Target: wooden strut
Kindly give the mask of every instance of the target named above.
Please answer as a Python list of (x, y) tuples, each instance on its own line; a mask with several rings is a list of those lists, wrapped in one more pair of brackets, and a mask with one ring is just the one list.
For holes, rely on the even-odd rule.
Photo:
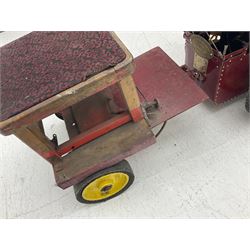
[[(125, 112), (119, 115), (117, 115), (110, 119), (88, 130), (74, 136), (68, 141), (60, 145), (56, 151), (56, 152), (52, 151), (48, 158), (56, 154), (62, 156), (91, 141), (130, 121), (131, 121), (131, 117), (134, 122), (140, 121), (144, 117), (141, 109), (140, 102), (137, 92), (135, 84), (131, 75), (118, 82), (118, 84), (125, 100), (128, 108), (129, 113)], [(71, 118), (69, 123), (66, 119), (66, 125), (71, 127), (72, 120)], [(72, 117), (72, 111), (68, 113), (67, 117)], [(73, 129), (67, 129), (70, 131)]]
[[(44, 129), (43, 126), (42, 121), (40, 121), (28, 126), (24, 126), (20, 128), (15, 130), (14, 135), (35, 151), (45, 159), (51, 163), (54, 164), (60, 161), (61, 160), (59, 155), (57, 154), (56, 153), (55, 149), (55, 145), (48, 139), (44, 133)], [(48, 159), (48, 155), (52, 153), (50, 152), (55, 152), (54, 156), (49, 158)]]
[(63, 156), (65, 154), (72, 151), (85, 144), (113, 130), (114, 129), (119, 127), (131, 121), (131, 117), (128, 113), (124, 113), (114, 117), (109, 120), (86, 131), (79, 134), (68, 141), (67, 141), (60, 145), (56, 151), (51, 151), (51, 154), (47, 157), (51, 157), (55, 155)]
[(135, 84), (131, 75), (129, 76), (121, 80), (118, 84), (125, 100), (128, 108), (129, 113), (124, 113), (109, 120), (85, 132), (75, 136), (70, 140), (64, 143), (57, 148), (45, 135), (43, 125), (41, 120), (32, 124), (33, 125), (24, 126), (18, 129), (16, 129), (14, 134), (21, 140), (44, 158), (54, 165), (57, 162), (62, 160), (62, 156), (67, 153), (81, 146), (114, 129), (128, 122), (132, 119), (135, 123), (143, 119), (143, 114), (141, 108), (140, 103)]
[(118, 85), (119, 85), (121, 91), (125, 100), (129, 111), (134, 122), (137, 122), (143, 118), (143, 114), (140, 106), (140, 102), (136, 87), (132, 76), (130, 75), (121, 80)]

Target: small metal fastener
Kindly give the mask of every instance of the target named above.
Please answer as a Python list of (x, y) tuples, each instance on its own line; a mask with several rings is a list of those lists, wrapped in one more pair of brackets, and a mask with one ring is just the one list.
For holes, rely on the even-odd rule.
[(53, 138), (51, 140), (52, 144), (53, 142), (56, 148), (58, 147), (58, 142), (57, 135), (55, 134), (53, 134)]
[(107, 194), (113, 186), (112, 184), (108, 185), (107, 185), (103, 187), (100, 191), (102, 192), (100, 193)]

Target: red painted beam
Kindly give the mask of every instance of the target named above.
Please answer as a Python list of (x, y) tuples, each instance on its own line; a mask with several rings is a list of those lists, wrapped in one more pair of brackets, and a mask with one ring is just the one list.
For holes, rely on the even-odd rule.
[(130, 111), (130, 113), (134, 122), (137, 122), (144, 118), (143, 113), (141, 107), (137, 107), (139, 108), (136, 108)]
[(70, 140), (60, 145), (58, 149), (56, 151), (57, 154), (61, 156), (81, 146), (82, 145), (87, 143), (101, 136), (122, 125), (131, 121), (131, 117), (129, 113), (126, 112), (115, 116), (112, 118), (88, 130), (76, 136)]

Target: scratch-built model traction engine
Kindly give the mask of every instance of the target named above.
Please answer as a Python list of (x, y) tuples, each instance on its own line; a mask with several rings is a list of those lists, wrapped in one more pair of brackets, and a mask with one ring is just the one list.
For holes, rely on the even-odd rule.
[[(180, 67), (159, 47), (154, 48), (134, 59), (126, 47), (113, 32), (32, 32), (2, 47), (0, 51), (0, 85), (1, 91), (0, 130), (3, 135), (13, 134), (29, 146), (52, 165), (57, 185), (64, 189), (73, 185), (77, 200), (84, 203), (94, 203), (104, 201), (114, 197), (126, 190), (133, 183), (134, 173), (125, 158), (153, 144), (168, 120), (186, 110), (210, 98), (216, 105), (249, 91), (249, 32), (185, 32), (186, 46), (186, 64)], [(63, 120), (67, 129), (69, 140), (59, 145), (56, 134), (51, 138), (47, 137), (44, 130), (43, 119), (54, 114)], [(156, 136), (151, 129), (160, 124), (164, 124)], [(249, 111), (249, 96), (245, 105)]]

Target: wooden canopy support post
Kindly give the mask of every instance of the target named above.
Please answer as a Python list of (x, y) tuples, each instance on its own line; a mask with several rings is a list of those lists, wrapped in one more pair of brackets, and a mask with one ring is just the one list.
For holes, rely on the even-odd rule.
[(129, 111), (134, 122), (137, 122), (143, 118), (143, 114), (141, 109), (139, 97), (137, 91), (136, 86), (134, 82), (133, 77), (130, 75), (124, 78), (119, 82), (119, 86), (120, 88), (126, 103)]
[(24, 126), (20, 128), (15, 130), (14, 135), (17, 137), (27, 145), (30, 147), (45, 159), (51, 163), (53, 164), (60, 161), (61, 159), (57, 154), (55, 149), (55, 145), (48, 139), (44, 133), (44, 129), (43, 126), (42, 121), (38, 121), (40, 122), (33, 123), (32, 125)]
[(29, 126), (31, 130), (32, 129), (37, 135), (40, 133), (45, 134), (44, 129), (44, 127), (41, 119), (40, 121), (36, 122)]

